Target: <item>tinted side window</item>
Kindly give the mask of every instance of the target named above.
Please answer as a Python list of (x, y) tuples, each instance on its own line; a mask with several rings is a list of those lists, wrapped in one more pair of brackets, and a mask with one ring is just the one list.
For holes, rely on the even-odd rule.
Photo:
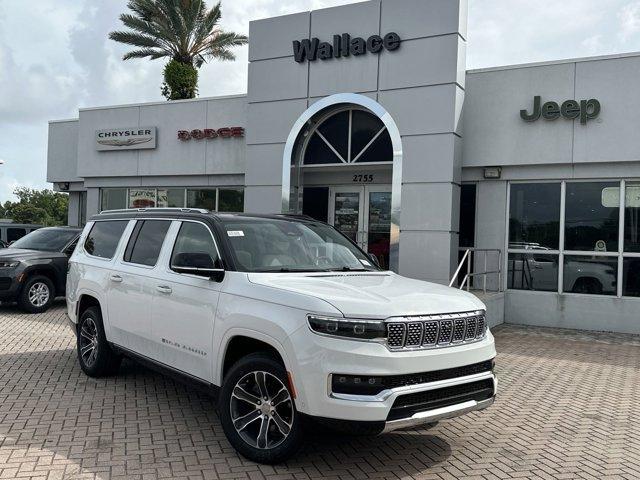
[(7, 231), (7, 241), (10, 242), (16, 241), (26, 235), (26, 229), (22, 228), (8, 228)]
[(216, 247), (211, 234), (208, 228), (201, 223), (183, 222), (176, 240), (171, 260), (171, 265), (175, 265), (177, 260), (179, 264), (179, 256), (183, 254), (208, 254), (215, 263), (218, 258)]
[(85, 241), (84, 246), (86, 252), (91, 255), (98, 257), (110, 259), (114, 254), (120, 239), (129, 221), (123, 221), (99, 221), (94, 224)]
[(166, 234), (172, 221), (166, 221), (146, 220), (137, 222), (136, 226), (132, 234), (124, 256), (124, 261), (141, 265), (154, 266), (157, 262)]

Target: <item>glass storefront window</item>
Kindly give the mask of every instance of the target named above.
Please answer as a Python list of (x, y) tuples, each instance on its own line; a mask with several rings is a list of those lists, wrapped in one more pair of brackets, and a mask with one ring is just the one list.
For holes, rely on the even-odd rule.
[(510, 198), (509, 235), (509, 248), (518, 249), (526, 249), (533, 248), (538, 249), (557, 250), (559, 246), (560, 209), (561, 183), (530, 183), (528, 184), (512, 184)]
[(616, 296), (617, 290), (618, 257), (586, 256), (576, 256), (566, 255), (564, 258), (564, 280), (563, 291), (565, 292)]
[(230, 212), (239, 213), (244, 211), (244, 191), (241, 189), (219, 189), (218, 210), (220, 212)]
[(625, 296), (640, 297), (640, 258), (625, 258), (623, 264), (623, 295)]
[(156, 207), (156, 189), (146, 189), (129, 189), (129, 208), (152, 208)]
[(185, 208), (185, 189), (159, 189), (157, 193), (157, 207), (174, 208)]
[(625, 212), (624, 250), (627, 252), (640, 252), (640, 183), (626, 183)]
[(507, 285), (509, 289), (524, 290), (547, 291), (558, 291), (558, 254), (530, 253), (510, 253), (508, 259)]
[(128, 204), (127, 199), (127, 188), (116, 188), (112, 189), (101, 189), (101, 211), (110, 210), (126, 209)]
[(216, 189), (189, 189), (187, 192), (187, 208), (196, 208), (207, 209), (215, 212), (217, 209), (216, 201), (217, 193)]
[(565, 241), (565, 249), (576, 251), (612, 252), (618, 251), (619, 217), (619, 202), (612, 201), (609, 194), (611, 190), (619, 192), (619, 182), (586, 182), (584, 183), (567, 183), (566, 188)]

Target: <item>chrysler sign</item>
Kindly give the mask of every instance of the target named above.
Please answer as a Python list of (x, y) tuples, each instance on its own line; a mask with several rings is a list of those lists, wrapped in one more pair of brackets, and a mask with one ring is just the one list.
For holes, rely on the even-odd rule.
[(110, 129), (100, 130), (96, 131), (96, 147), (98, 151), (130, 150), (147, 149), (152, 149), (156, 148), (156, 127), (131, 127), (133, 128)]
[(293, 42), (293, 49), (295, 62), (302, 63), (306, 60), (311, 62), (318, 59), (323, 60), (328, 60), (332, 58), (337, 58), (363, 55), (367, 53), (378, 54), (384, 50), (391, 51), (397, 50), (401, 44), (401, 38), (397, 33), (391, 32), (383, 36), (377, 35), (373, 35), (366, 39), (359, 37), (352, 37), (347, 33), (340, 35), (334, 35), (332, 43), (320, 41), (318, 38), (306, 39)]

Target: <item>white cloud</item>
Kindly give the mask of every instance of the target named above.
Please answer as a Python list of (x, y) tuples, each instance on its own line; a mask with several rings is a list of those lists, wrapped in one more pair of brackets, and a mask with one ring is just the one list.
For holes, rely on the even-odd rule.
[[(0, 0), (0, 157), (8, 161), (0, 169), (0, 201), (6, 200), (15, 185), (45, 186), (47, 134), (47, 121), (51, 119), (75, 117), (79, 107), (161, 100), (160, 88), (164, 61), (133, 60), (124, 63), (121, 58), (128, 48), (106, 38), (109, 31), (121, 28), (118, 15), (126, 11), (127, 0), (39, 0), (26, 9), (21, 0)], [(640, 50), (640, 0), (492, 0), (469, 0), (468, 67), (473, 68), (636, 50)], [(223, 0), (222, 28), (247, 34), (250, 20), (351, 3), (358, 0)], [(204, 66), (200, 73), (200, 96), (212, 96), (246, 92), (247, 81), (247, 47), (237, 50), (237, 62), (213, 62)]]
[(636, 34), (640, 31), (640, 1), (634, 1), (622, 7), (618, 13), (618, 17), (620, 24), (620, 30), (619, 35), (622, 41), (626, 41), (630, 37)]

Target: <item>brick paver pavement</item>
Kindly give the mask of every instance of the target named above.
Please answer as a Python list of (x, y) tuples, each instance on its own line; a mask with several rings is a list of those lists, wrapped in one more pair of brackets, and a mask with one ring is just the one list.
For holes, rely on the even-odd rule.
[(296, 458), (285, 465), (274, 467), (260, 466), (238, 457), (225, 439), (210, 398), (131, 362), (125, 362), (117, 377), (95, 380), (84, 376), (76, 361), (73, 336), (65, 323), (63, 303), (44, 315), (24, 315), (12, 306), (0, 306), (0, 478), (59, 479), (95, 478), (256, 479), (473, 478), (640, 478), (640, 339), (622, 335), (596, 334), (507, 326), (496, 329), (500, 395), (491, 409), (443, 422), (432, 430), (418, 429), (372, 438), (348, 438), (326, 435), (312, 438)]

